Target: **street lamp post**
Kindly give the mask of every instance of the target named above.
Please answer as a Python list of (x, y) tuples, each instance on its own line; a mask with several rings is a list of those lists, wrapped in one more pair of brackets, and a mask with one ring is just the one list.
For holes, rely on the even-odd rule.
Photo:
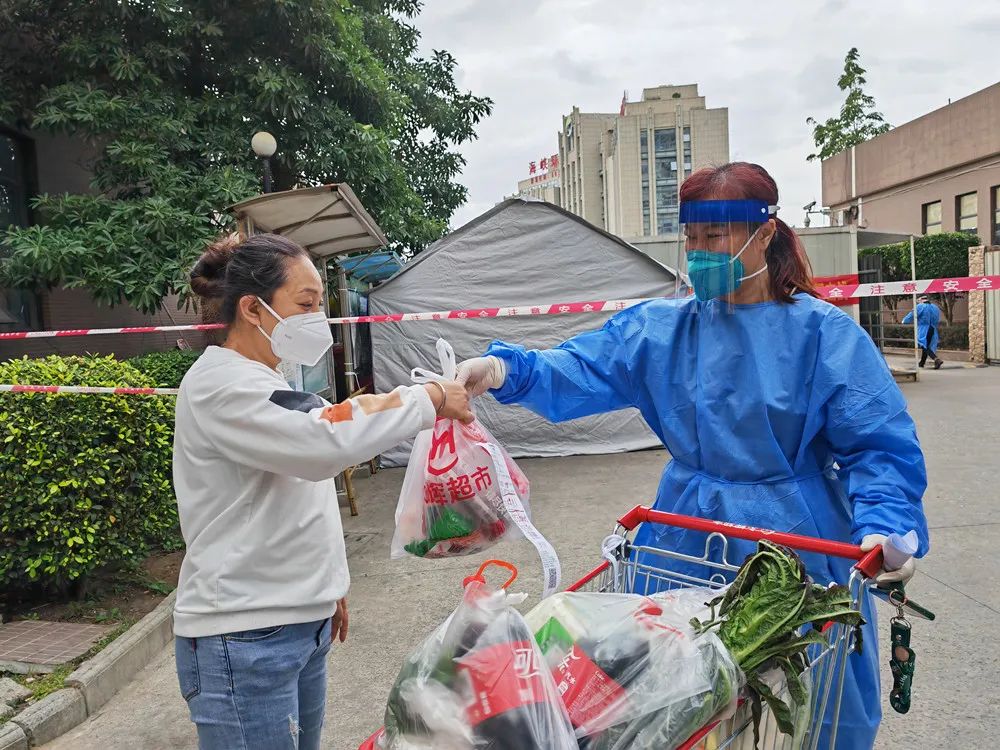
[(270, 193), (272, 188), (272, 176), (271, 172), (270, 159), (276, 151), (277, 145), (275, 138), (269, 133), (265, 131), (259, 131), (252, 136), (251, 143), (252, 151), (262, 160), (263, 166), (263, 193)]

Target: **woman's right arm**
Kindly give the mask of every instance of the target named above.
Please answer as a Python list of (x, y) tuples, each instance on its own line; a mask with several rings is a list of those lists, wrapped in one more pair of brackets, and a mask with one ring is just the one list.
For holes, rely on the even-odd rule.
[[(430, 384), (401, 387), (387, 394), (363, 395), (329, 406), (314, 394), (269, 388), (250, 382), (230, 384), (222, 388), (200, 392), (196, 386), (188, 395), (192, 412), (199, 425), (216, 448), (230, 460), (262, 470), (317, 481), (331, 478), (349, 467), (363, 462), (424, 430), (433, 427), (442, 398), (442, 389)], [(442, 384), (449, 397), (441, 415), (462, 419), (471, 417), (463, 389), (455, 384)]]
[(631, 348), (626, 342), (623, 327), (635, 327), (632, 318), (611, 318), (602, 329), (581, 334), (550, 350), (526, 350), (522, 347), (495, 341), (486, 354), (502, 360), (506, 373), (502, 387), (491, 392), (499, 402), (506, 404), (520, 404), (551, 421), (558, 422), (635, 406), (630, 371), (634, 367)]

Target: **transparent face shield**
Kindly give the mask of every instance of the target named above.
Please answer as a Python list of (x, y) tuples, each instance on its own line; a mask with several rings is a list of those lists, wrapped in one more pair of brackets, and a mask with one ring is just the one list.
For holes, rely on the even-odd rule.
[(773, 216), (778, 207), (759, 200), (707, 200), (682, 202), (680, 206), (680, 223), (686, 263), (686, 272), (695, 295), (699, 301), (717, 300), (723, 303), (731, 303), (733, 295), (745, 284), (765, 274), (767, 269), (759, 244), (755, 242), (762, 226)]

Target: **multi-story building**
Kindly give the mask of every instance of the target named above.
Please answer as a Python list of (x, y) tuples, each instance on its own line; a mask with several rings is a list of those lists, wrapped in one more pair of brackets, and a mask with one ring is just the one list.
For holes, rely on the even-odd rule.
[(557, 205), (561, 205), (561, 186), (559, 162), (558, 154), (533, 163), (529, 164), (529, 177), (518, 182), (518, 189), (515, 194), (506, 198), (519, 197), (545, 201)]
[(590, 222), (637, 245), (675, 241), (678, 231), (678, 191), (683, 180), (695, 170), (705, 165), (726, 163), (729, 159), (728, 112), (726, 108), (709, 109), (696, 84), (679, 86), (662, 86), (643, 90), (641, 101), (631, 102), (624, 98), (618, 113), (584, 113), (575, 107), (564, 119), (559, 138), (559, 158), (561, 173), (561, 206)]
[(833, 222), (909, 234), (930, 234), (946, 231), (966, 231), (977, 236), (985, 243), (1000, 246), (1000, 82), (895, 128), (882, 135), (822, 161), (822, 192), (824, 205), (830, 208)]

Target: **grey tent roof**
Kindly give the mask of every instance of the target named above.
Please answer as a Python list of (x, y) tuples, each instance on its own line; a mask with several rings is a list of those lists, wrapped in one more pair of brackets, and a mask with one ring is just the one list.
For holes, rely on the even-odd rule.
[(674, 269), (651, 257), (623, 239), (587, 221), (581, 217), (554, 204), (542, 200), (513, 197), (505, 200), (433, 243), (400, 269), (397, 273), (381, 284), (379, 288), (383, 288), (405, 274), (426, 259), (433, 253), (443, 249), (467, 233), (490, 220), (496, 215), (517, 206), (529, 206), (551, 211), (580, 224), (634, 253), (644, 261), (651, 264), (660, 270), (665, 270), (675, 277), (682, 276)]
[[(433, 245), (391, 279), (369, 293), (369, 313), (376, 315), (420, 311), (657, 297), (673, 292), (678, 274), (626, 242), (553, 205), (542, 202), (510, 198)], [(528, 348), (549, 348), (583, 332), (599, 329), (613, 313), (596, 312), (581, 314), (435, 320), (379, 323), (371, 326), (376, 391), (384, 392), (408, 381), (413, 366), (438, 370), (435, 342), (440, 336), (451, 343), (459, 360), (483, 353), (495, 338)], [(480, 421), (513, 456), (548, 456), (614, 452), (651, 447), (660, 444), (635, 409), (628, 409), (554, 425), (523, 409), (503, 406), (486, 396), (475, 403)], [(382, 454), (387, 465), (402, 465), (408, 460), (409, 447), (399, 447)]]

